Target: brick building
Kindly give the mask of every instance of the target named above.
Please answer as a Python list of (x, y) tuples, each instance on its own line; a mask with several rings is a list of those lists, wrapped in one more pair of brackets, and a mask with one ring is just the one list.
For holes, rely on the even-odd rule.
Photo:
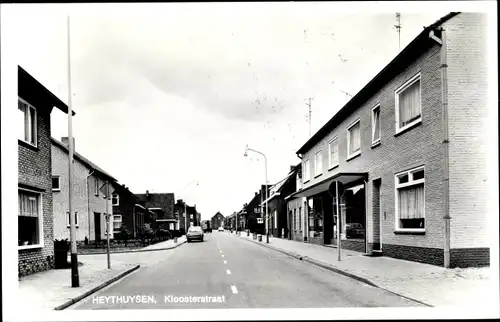
[(176, 225), (177, 221), (174, 214), (174, 209), (175, 199), (173, 193), (151, 193), (147, 190), (145, 194), (135, 194), (145, 205), (148, 210), (149, 214), (153, 213), (151, 217), (148, 217), (144, 220), (148, 223), (152, 223), (151, 224), (153, 228), (159, 228), (169, 230), (175, 230), (177, 229)]
[[(73, 178), (73, 209), (75, 218), (76, 230), (76, 241), (84, 241), (86, 236), (90, 241), (100, 241), (106, 239), (106, 232), (107, 228), (106, 219), (106, 212), (111, 215), (110, 222), (110, 226), (114, 227), (113, 206), (113, 199), (106, 200), (101, 188), (107, 182), (114, 184), (117, 180), (102, 169), (76, 151), (76, 143), (73, 138), (74, 155)], [(68, 170), (69, 154), (68, 137), (62, 137), (61, 142), (51, 137), (52, 161), (52, 182), (54, 225), (54, 238), (59, 239), (70, 239), (70, 232), (68, 208), (69, 189)], [(110, 238), (113, 239), (113, 229), (111, 229)]]
[(308, 198), (302, 205), (304, 214), (303, 221), (309, 242), (323, 244), (337, 244), (334, 202), (327, 192), (328, 185), (335, 180), (342, 182), (347, 190), (339, 204), (340, 211), (342, 247), (369, 253), (377, 252), (387, 256), (445, 266), (464, 266), (489, 265), (488, 223), (487, 122), (488, 114), (487, 97), (488, 91), (486, 53), (486, 15), (475, 13), (451, 13), (426, 28), (336, 114), (296, 152), (302, 160), (303, 188), (290, 197)]
[(68, 106), (53, 94), (22, 68), (18, 65), (18, 113), (19, 117), (18, 156), (18, 201), (19, 205), (18, 222), (18, 276), (24, 276), (52, 268), (54, 264), (54, 244), (53, 215), (51, 169), (52, 165), (51, 154), (51, 126), (50, 116), (54, 107), (68, 114)]
[(211, 228), (215, 230), (221, 227), (224, 227), (225, 217), (219, 212), (217, 212), (211, 219)]
[(148, 214), (148, 210), (145, 203), (137, 196), (130, 191), (129, 188), (122, 184), (122, 185), (115, 184), (114, 189), (112, 202), (113, 208), (113, 229), (115, 235), (123, 229), (127, 231), (128, 235), (134, 238), (138, 237), (146, 222), (146, 218)]
[(296, 171), (296, 166), (292, 166), (290, 171), (286, 177), (271, 187), (270, 189), (268, 198), (261, 203), (264, 208), (267, 200), (269, 218), (268, 222), (270, 235), (276, 237), (281, 237), (291, 239), (289, 233), (290, 228), (289, 225), (290, 220), (288, 217), (287, 205), (285, 199), (287, 196), (296, 191), (296, 179), (295, 175)]

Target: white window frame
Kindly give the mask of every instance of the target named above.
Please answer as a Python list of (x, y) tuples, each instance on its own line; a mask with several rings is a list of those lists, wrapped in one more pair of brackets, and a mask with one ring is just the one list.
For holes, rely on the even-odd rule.
[[(114, 225), (114, 224), (120, 222), (118, 223), (122, 223), (122, 215), (120, 214), (114, 215), (113, 213), (112, 218), (112, 223), (111, 223), (113, 228), (113, 232), (119, 232), (121, 227), (121, 224), (120, 227), (116, 229)], [(119, 220), (116, 219), (119, 217)]]
[[(360, 118), (359, 118), (354, 121), (346, 128), (347, 134), (347, 160), (349, 160), (361, 154), (361, 125)], [(360, 139), (360, 146), (359, 150), (351, 154), (350, 147), (350, 138), (351, 134), (350, 130), (355, 126), (358, 125), (359, 123)]]
[[(19, 97), (18, 96), (18, 100), (24, 104), (26, 104), (28, 109), (27, 114), (28, 112), (28, 117), (30, 126), (28, 130), (28, 138), (30, 138), (34, 135), (34, 144), (28, 141), (26, 141), (24, 137), (22, 138), (17, 138), (20, 140), (32, 146), (37, 147), (38, 132), (37, 123), (37, 110), (33, 105), (29, 103), (25, 100)], [(29, 111), (29, 109), (33, 109), (35, 111), (34, 116), (35, 117), (34, 122), (32, 119), (31, 121), (31, 115)], [(32, 120), (34, 123), (35, 134), (31, 133), (31, 126)], [(24, 132), (26, 132), (27, 128), (24, 128)]]
[(304, 160), (303, 171), (303, 182), (306, 183), (311, 180), (310, 175), (310, 158)]
[(61, 182), (60, 177), (59, 175), (53, 175), (52, 178), (52, 180), (56, 178), (58, 179), (58, 188), (53, 188), (52, 186), (52, 191), (55, 192), (60, 192), (61, 190), (61, 185), (60, 187)]
[[(323, 156), (322, 154), (323, 150), (321, 147), (319, 150), (318, 149), (314, 155), (314, 178), (316, 178), (323, 174)], [(318, 155), (321, 161), (321, 167), (318, 167)]]
[[(78, 212), (75, 212), (75, 227), (78, 228), (79, 226), (79, 216)], [(70, 228), (70, 225), (68, 212), (66, 212), (66, 224), (67, 228)]]
[[(333, 137), (328, 143), (328, 147), (329, 155), (328, 157), (329, 161), (329, 170), (339, 166), (339, 159), (340, 161), (339, 154), (339, 143), (338, 136)], [(337, 161), (336, 163), (332, 163), (332, 159), (331, 154), (332, 150), (331, 150), (333, 142), (337, 144)]]
[[(372, 135), (372, 146), (378, 145), (381, 141), (381, 113), (380, 115), (381, 112), (380, 103), (376, 105), (371, 109), (371, 115)], [(375, 111), (378, 110), (378, 123), (379, 121), (378, 139), (375, 139)]]
[(38, 191), (22, 188), (18, 188), (18, 190), (24, 191), (36, 194), (38, 195), (39, 208), (40, 212), (38, 218), (39, 222), (38, 226), (39, 228), (39, 244), (34, 245), (18, 246), (18, 250), (29, 249), (43, 248), (44, 246), (44, 236), (43, 231), (44, 233), (43, 220), (43, 199), (42, 194)]
[[(407, 81), (395, 91), (395, 102), (396, 134), (397, 134), (410, 128), (413, 127), (422, 122), (422, 116), (423, 112), (421, 95), (422, 91), (421, 73), (419, 72), (414, 76)], [(408, 124), (402, 127), (399, 126), (400, 122), (399, 115), (399, 98), (400, 94), (404, 92), (410, 86), (418, 81), (420, 82), (419, 90), (420, 108), (420, 117)]]
[[(119, 194), (112, 194), (112, 199), (111, 197), (112, 202), (112, 206), (119, 206), (119, 200), (120, 202)], [(113, 199), (115, 198), (117, 202), (116, 205), (114, 202), (113, 204)]]
[[(397, 173), (394, 175), (395, 185), (395, 231), (406, 232), (425, 232), (425, 226), (426, 228), (425, 219), (426, 195), (425, 188), (426, 190), (425, 179), (426, 174), (424, 166), (420, 166), (415, 168)], [(424, 220), (424, 228), (400, 228), (399, 215), (399, 196), (398, 189), (414, 186), (423, 183), (424, 187), (424, 208), (423, 212), (424, 212), (423, 216)], [(419, 171), (424, 169), (424, 178), (413, 181), (412, 174)], [(408, 182), (400, 184), (397, 178), (405, 174), (409, 175), (408, 176)]]

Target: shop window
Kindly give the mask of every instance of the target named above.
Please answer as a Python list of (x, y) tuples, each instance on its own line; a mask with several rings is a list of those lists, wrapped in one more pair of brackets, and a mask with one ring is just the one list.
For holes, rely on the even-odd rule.
[(309, 216), (309, 237), (313, 237), (320, 238), (323, 236), (323, 214), (322, 201), (320, 197), (314, 198), (308, 200)]
[(345, 190), (343, 198), (341, 198), (340, 208), (341, 212), (341, 221), (343, 229), (341, 232), (346, 239), (355, 239), (364, 240), (365, 236), (365, 202), (365, 189), (363, 184), (359, 184)]

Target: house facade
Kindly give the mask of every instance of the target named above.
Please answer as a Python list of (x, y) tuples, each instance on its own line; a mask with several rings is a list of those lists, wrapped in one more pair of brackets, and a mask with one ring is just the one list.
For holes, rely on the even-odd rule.
[[(302, 160), (303, 188), (290, 197), (307, 198), (303, 206), (309, 236), (308, 241), (323, 244), (337, 244), (337, 228), (341, 231), (342, 247), (369, 253), (375, 251), (387, 256), (426, 263), (456, 267), (489, 265), (489, 243), (487, 234), (488, 196), (487, 149), (487, 66), (483, 55), (486, 51), (486, 16), (478, 13), (451, 13), (425, 29), (390, 63), (296, 152)], [(346, 189), (338, 205), (340, 216), (340, 226), (336, 221), (336, 204), (327, 191), (332, 181), (340, 181)]]
[(261, 203), (264, 208), (267, 200), (269, 219), (269, 231), (270, 235), (279, 238), (285, 238), (290, 239), (290, 230), (289, 226), (290, 218), (288, 218), (287, 204), (284, 198), (296, 191), (296, 187), (295, 166), (291, 166), (291, 170), (285, 178), (271, 187), (268, 198)]
[(174, 193), (151, 193), (147, 190), (145, 194), (135, 194), (144, 204), (148, 210), (151, 217), (146, 218), (146, 222), (150, 222), (153, 228), (159, 228), (167, 230), (177, 230), (177, 220), (174, 213), (175, 202)]
[[(304, 215), (303, 211), (305, 208), (303, 207), (307, 200), (303, 196), (302, 198), (296, 197), (292, 199), (291, 194), (285, 197), (285, 201), (287, 205), (287, 211), (289, 220), (289, 228), (290, 230), (289, 239), (297, 241), (306, 242), (308, 237), (308, 233), (306, 229), (306, 223), (304, 219)], [(295, 180), (296, 193), (302, 189), (302, 165), (300, 162), (292, 171), (292, 180)]]
[[(110, 213), (110, 226), (114, 228), (113, 205), (112, 198), (105, 199), (103, 186), (109, 181), (114, 187), (117, 180), (75, 150), (74, 155), (73, 178), (73, 196), (72, 205), (75, 218), (76, 230), (76, 241), (84, 241), (86, 237), (91, 241), (100, 241), (107, 238), (107, 231), (106, 214)], [(68, 169), (69, 158), (68, 137), (62, 137), (61, 142), (51, 137), (52, 163), (52, 183), (54, 226), (54, 239), (70, 239), (70, 231), (68, 207), (69, 190)], [(110, 238), (114, 237), (112, 228)]]
[(126, 231), (128, 235), (134, 238), (138, 237), (146, 222), (146, 218), (148, 214), (148, 210), (144, 202), (137, 196), (130, 191), (129, 188), (122, 184), (123, 185), (116, 184), (114, 187), (114, 191), (112, 196), (113, 214), (113, 230), (115, 235), (121, 231)]
[(18, 65), (18, 125), (19, 129), (18, 144), (18, 244), (18, 273), (20, 277), (49, 269), (54, 267), (54, 239), (53, 214), (52, 210), (53, 204), (51, 174), (52, 163), (51, 154), (51, 127), (50, 116), (54, 107), (68, 114), (68, 107), (58, 98), (22, 68)]
[(211, 219), (211, 228), (215, 230), (221, 227), (224, 227), (225, 217), (219, 212), (217, 212)]

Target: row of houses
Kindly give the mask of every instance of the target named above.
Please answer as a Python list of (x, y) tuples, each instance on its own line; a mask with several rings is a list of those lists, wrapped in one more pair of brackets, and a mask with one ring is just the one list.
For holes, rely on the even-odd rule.
[[(267, 200), (262, 200), (264, 186), (233, 217), (239, 217), (239, 227), (262, 232), (264, 224), (262, 219), (255, 225), (255, 218), (262, 218), (263, 206), (268, 205), (270, 235), (276, 237), (337, 248), (340, 232), (341, 247), (374, 256), (379, 255), (449, 267), (490, 265), (490, 253), (488, 227), (489, 212), (488, 193), (488, 85), (486, 15), (475, 13), (450, 13), (426, 28), (321, 128), (296, 151), (300, 163), (291, 167), (287, 177), (270, 187)], [(341, 182), (346, 189), (338, 204), (341, 225), (337, 225), (337, 201), (327, 191), (333, 181)]]
[[(52, 268), (54, 264), (54, 240), (69, 239), (70, 230), (68, 165), (69, 161), (68, 137), (63, 137), (60, 141), (50, 136), (51, 113), (54, 107), (68, 114), (69, 109), (64, 103), (27, 72), (18, 66), (18, 109), (20, 133), (18, 139), (18, 272), (20, 277)], [(107, 227), (106, 220), (110, 215), (110, 239), (125, 231), (131, 238), (137, 238), (148, 223), (152, 228), (183, 232), (190, 225), (199, 225), (201, 215), (194, 206), (189, 206), (182, 200), (175, 201), (174, 193), (152, 193), (134, 194), (124, 184), (120, 184), (117, 179), (82, 155), (74, 148), (73, 175), (73, 206), (76, 228), (76, 242), (86, 241), (98, 243), (107, 238)], [(112, 192), (111, 197), (105, 198), (105, 186), (109, 182)]]

